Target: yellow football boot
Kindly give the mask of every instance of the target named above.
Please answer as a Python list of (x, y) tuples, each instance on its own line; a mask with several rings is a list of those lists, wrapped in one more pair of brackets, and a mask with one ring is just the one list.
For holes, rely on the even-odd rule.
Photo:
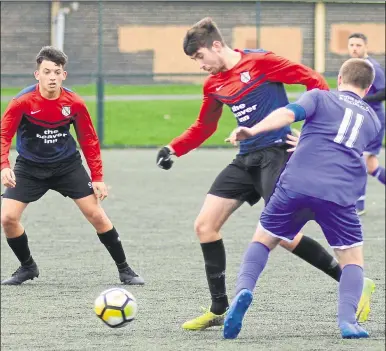
[(182, 328), (186, 330), (202, 330), (215, 326), (223, 326), (224, 320), (224, 319), (226, 312), (225, 313), (221, 315), (217, 315), (211, 312), (207, 309), (203, 308), (204, 314), (194, 319), (190, 320), (186, 322), (182, 325)]
[(364, 284), (362, 293), (358, 306), (356, 314), (356, 318), (358, 322), (362, 323), (366, 321), (367, 321), (369, 313), (370, 313), (370, 303), (373, 292), (374, 294), (375, 288), (375, 282), (368, 278), (364, 278)]

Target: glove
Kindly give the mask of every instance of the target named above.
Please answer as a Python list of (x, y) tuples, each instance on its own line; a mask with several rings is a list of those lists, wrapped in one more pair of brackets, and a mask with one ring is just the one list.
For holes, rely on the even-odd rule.
[(172, 160), (171, 159), (172, 154), (168, 147), (164, 147), (158, 152), (157, 157), (157, 161), (156, 159), (157, 166), (165, 170), (169, 170), (171, 168), (174, 161)]

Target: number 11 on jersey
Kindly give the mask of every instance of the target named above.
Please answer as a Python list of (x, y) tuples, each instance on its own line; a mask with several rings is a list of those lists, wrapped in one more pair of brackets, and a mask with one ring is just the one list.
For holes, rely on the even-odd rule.
[[(350, 108), (346, 108), (344, 116), (339, 128), (338, 132), (334, 140), (335, 143), (342, 144), (343, 141), (352, 123), (352, 117), (354, 113)], [(344, 144), (347, 148), (352, 148), (354, 144), (358, 137), (359, 131), (365, 117), (359, 113), (355, 115), (355, 123), (351, 131), (350, 135), (348, 139)]]

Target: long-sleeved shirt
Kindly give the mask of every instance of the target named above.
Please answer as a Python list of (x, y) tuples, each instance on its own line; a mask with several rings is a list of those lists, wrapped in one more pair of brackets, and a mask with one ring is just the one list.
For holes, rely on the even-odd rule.
[[(215, 132), (222, 113), (223, 104), (228, 105), (235, 117), (238, 126), (252, 127), (274, 110), (288, 105), (288, 99), (283, 84), (303, 84), (309, 90), (316, 88), (323, 90), (329, 90), (328, 85), (322, 75), (304, 65), (295, 63), (267, 51), (261, 50), (241, 50), (241, 59), (232, 69), (209, 76), (206, 80), (203, 87), (203, 103), (197, 119), (183, 134), (173, 140), (170, 144), (177, 156), (181, 156), (198, 147)], [(290, 133), (289, 126), (282, 129), (258, 135), (253, 138), (240, 142), (240, 154), (250, 153), (256, 150), (285, 143), (286, 135)]]
[(24, 89), (10, 102), (1, 120), (1, 132), (0, 136), (1, 148), (1, 169), (10, 168), (9, 152), (13, 136), (17, 133), (16, 149), (20, 156), (30, 161), (42, 164), (62, 161), (76, 153), (76, 143), (70, 132), (70, 124), (74, 125), (79, 143), (91, 172), (92, 181), (103, 181), (103, 173), (100, 146), (99, 141), (86, 106), (82, 99), (75, 93), (65, 88), (61, 88), (61, 93), (58, 99), (50, 100), (40, 95), (38, 84)]

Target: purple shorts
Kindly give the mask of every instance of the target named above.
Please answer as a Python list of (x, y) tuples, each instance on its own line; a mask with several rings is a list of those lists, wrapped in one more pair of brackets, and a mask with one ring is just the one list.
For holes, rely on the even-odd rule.
[(277, 185), (275, 191), (264, 209), (260, 219), (259, 226), (267, 233), (286, 241), (292, 241), (306, 223), (311, 220), (316, 221), (320, 226), (327, 240), (329, 245), (333, 248), (343, 249), (361, 245), (363, 244), (362, 227), (354, 205), (346, 207), (341, 206), (332, 202), (289, 191)]

